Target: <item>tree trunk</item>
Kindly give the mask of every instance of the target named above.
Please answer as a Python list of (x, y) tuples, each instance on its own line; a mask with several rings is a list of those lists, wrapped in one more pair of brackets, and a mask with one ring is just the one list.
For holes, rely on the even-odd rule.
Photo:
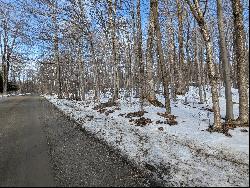
[(179, 64), (177, 65), (178, 69), (178, 73), (177, 90), (177, 94), (183, 95), (185, 92), (185, 83), (183, 79), (184, 67), (184, 52), (183, 35), (183, 6), (181, 5), (179, 0), (176, 0), (177, 6), (178, 25), (178, 34), (179, 52), (178, 54), (179, 58)]
[(165, 61), (163, 52), (162, 43), (162, 39), (159, 22), (158, 7), (158, 0), (151, 0), (150, 3), (153, 8), (154, 14), (154, 28), (156, 33), (157, 43), (157, 48), (158, 58), (161, 69), (163, 85), (165, 102), (166, 113), (170, 114), (171, 112), (170, 102), (169, 91), (168, 85), (169, 85), (168, 77), (166, 71)]
[(94, 66), (94, 74), (95, 90), (95, 98), (99, 104), (100, 101), (100, 86), (99, 73), (99, 69), (98, 60), (97, 62), (95, 52), (93, 40), (92, 33), (89, 33), (89, 34), (90, 50), (92, 55), (92, 59)]
[(206, 23), (204, 19), (203, 14), (199, 8), (199, 4), (197, 0), (195, 0), (195, 5), (191, 3), (191, 1), (190, 0), (186, 0), (196, 20), (197, 21), (200, 28), (201, 33), (205, 42), (206, 48), (206, 56), (208, 67), (208, 73), (210, 81), (212, 96), (213, 107), (214, 115), (214, 129), (222, 129), (220, 111), (219, 101), (218, 90), (218, 79), (216, 73), (215, 67), (213, 63), (213, 55), (211, 38), (208, 32), (207, 24)]
[(3, 44), (4, 48), (2, 54), (2, 61), (3, 77), (3, 95), (6, 95), (7, 93), (8, 77), (8, 73), (9, 75), (8, 70), (9, 70), (8, 65), (7, 56), (9, 48), (8, 47), (8, 25), (7, 20), (3, 19), (3, 25), (4, 33)]
[(217, 0), (217, 9), (218, 21), (219, 37), (220, 55), (222, 63), (223, 69), (224, 80), (225, 88), (226, 106), (226, 120), (230, 120), (234, 119), (233, 110), (232, 94), (231, 89), (231, 77), (229, 61), (228, 59), (226, 45), (224, 30), (223, 14), (222, 5), (222, 0)]
[(249, 115), (248, 102), (248, 95), (247, 90), (248, 92), (247, 79), (247, 72), (246, 74), (247, 67), (246, 63), (245, 42), (244, 33), (243, 16), (243, 12), (241, 2), (240, 0), (232, 0), (232, 5), (234, 21), (234, 35), (235, 53), (237, 65), (237, 76), (239, 91), (239, 116), (238, 121), (242, 124), (248, 124), (249, 120), (248, 113)]
[(139, 89), (140, 97), (141, 109), (143, 112), (143, 108), (144, 92), (144, 65), (142, 57), (143, 54), (142, 49), (142, 32), (141, 23), (140, 6), (140, 0), (137, 0), (137, 46), (137, 55), (139, 67), (139, 83), (140, 87)]
[(169, 67), (170, 80), (171, 90), (171, 97), (175, 102), (176, 98), (175, 83), (175, 65), (174, 58), (175, 54), (174, 56), (175, 51), (174, 42), (174, 30), (172, 20), (171, 18), (171, 24), (168, 29), (168, 34), (169, 38), (167, 46), (168, 46), (168, 51)]
[(127, 51), (127, 54), (126, 59), (127, 57), (126, 64), (126, 92), (125, 97), (130, 97), (131, 99), (132, 92), (131, 94), (132, 88), (131, 89), (132, 83), (132, 73), (131, 69), (132, 63), (132, 58), (131, 41), (130, 37), (127, 32), (126, 37), (128, 41), (127, 48), (126, 53)]
[[(195, 61), (197, 61), (196, 64), (198, 65), (197, 70), (198, 68), (198, 85), (199, 91), (200, 103), (204, 103), (202, 89), (202, 72), (203, 56), (203, 47), (201, 47), (200, 51), (198, 54), (198, 50), (197, 38), (194, 40), (196, 40), (195, 45)], [(198, 61), (198, 55), (199, 53), (200, 54), (199, 57), (200, 57)]]
[[(79, 71), (78, 69), (79, 77), (79, 91), (80, 95), (79, 93), (81, 100), (83, 100), (84, 102), (85, 98), (85, 69), (83, 60), (82, 55), (82, 49), (81, 51), (82, 45), (81, 45), (80, 45), (78, 51), (78, 65)], [(81, 42), (79, 43), (81, 44)]]
[(150, 17), (148, 33), (147, 46), (147, 79), (148, 83), (147, 90), (147, 97), (149, 101), (153, 101), (156, 99), (155, 92), (154, 88), (155, 86), (153, 75), (153, 59), (152, 55), (153, 45), (153, 41), (154, 23), (154, 14), (151, 4), (150, 6)]
[(58, 89), (58, 98), (61, 99), (62, 97), (62, 88), (61, 71), (61, 66), (59, 54), (59, 41), (58, 34), (59, 28), (57, 21), (57, 3), (56, 1), (53, 5), (53, 10), (52, 19), (53, 25), (55, 29), (55, 31), (53, 40), (54, 50), (54, 54), (55, 62), (57, 66), (57, 73)]
[(114, 14), (116, 14), (116, 0), (113, 8), (113, 4), (112, 0), (107, 0), (108, 2), (108, 10), (110, 25), (111, 31), (112, 49), (113, 62), (114, 66), (113, 67), (113, 72), (114, 86), (112, 101), (116, 101), (118, 99), (119, 93), (119, 81), (118, 70), (117, 57), (117, 53), (116, 49), (117, 45), (116, 36), (115, 17)]

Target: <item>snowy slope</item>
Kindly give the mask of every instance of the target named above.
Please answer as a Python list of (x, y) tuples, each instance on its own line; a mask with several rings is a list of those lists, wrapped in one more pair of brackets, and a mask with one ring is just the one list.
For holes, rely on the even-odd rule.
[[(208, 100), (206, 104), (198, 104), (198, 92), (196, 88), (190, 88), (190, 91), (184, 96), (178, 96), (177, 102), (171, 102), (172, 112), (177, 118), (178, 125), (172, 125), (157, 123), (159, 120), (163, 122), (165, 119), (157, 114), (159, 112), (164, 112), (164, 108), (158, 108), (151, 105), (147, 105), (144, 110), (148, 112), (144, 114), (144, 118), (150, 118), (153, 122), (143, 127), (135, 126), (134, 122), (130, 122), (130, 118), (124, 117), (130, 112), (135, 112), (140, 110), (138, 99), (132, 99), (132, 105), (127, 102), (124, 98), (120, 99), (118, 106), (106, 108), (106, 112), (109, 111), (109, 114), (101, 113), (92, 109), (95, 105), (91, 99), (83, 102), (71, 101), (63, 99), (59, 100), (55, 97), (49, 96), (45, 97), (67, 115), (76, 120), (85, 130), (89, 131), (108, 144), (118, 150), (131, 161), (133, 161), (136, 165), (147, 169), (154, 174), (156, 179), (160, 180), (164, 185), (181, 186), (245, 186), (249, 185), (249, 132), (242, 132), (242, 128), (238, 128), (229, 131), (232, 137), (228, 137), (220, 133), (211, 133), (206, 130), (213, 119), (213, 113), (202, 109), (202, 107), (211, 108), (211, 96), (207, 93)], [(221, 104), (221, 114), (225, 117), (225, 101), (223, 95), (220, 100)], [(238, 100), (237, 90), (233, 90), (233, 99), (236, 104)], [(234, 104), (234, 109), (236, 117), (238, 112), (238, 105)], [(102, 102), (106, 102), (108, 98), (102, 97)], [(164, 99), (160, 96), (158, 96), (159, 101)], [(185, 97), (188, 104), (184, 105)], [(250, 131), (247, 127), (244, 131)]]

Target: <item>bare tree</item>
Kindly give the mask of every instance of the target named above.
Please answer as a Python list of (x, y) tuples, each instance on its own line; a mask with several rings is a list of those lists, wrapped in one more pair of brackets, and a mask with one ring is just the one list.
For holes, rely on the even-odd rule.
[(141, 110), (143, 110), (144, 91), (144, 64), (143, 59), (142, 42), (142, 34), (141, 23), (141, 19), (140, 10), (141, 12), (140, 5), (140, 0), (137, 0), (137, 52), (139, 67), (139, 76), (140, 92)]
[(117, 4), (117, 0), (113, 3), (113, 1), (111, 0), (107, 0), (108, 6), (109, 22), (110, 24), (112, 45), (112, 49), (114, 69), (113, 76), (114, 74), (113, 80), (114, 78), (114, 89), (113, 96), (112, 100), (114, 101), (118, 99), (119, 93), (119, 79), (118, 70), (117, 53), (117, 45), (116, 32), (115, 19)]
[(179, 64), (177, 65), (178, 69), (178, 75), (177, 88), (177, 93), (183, 95), (185, 92), (185, 83), (183, 79), (183, 73), (185, 68), (184, 59), (184, 47), (183, 30), (183, 21), (184, 11), (185, 11), (182, 4), (183, 3), (178, 0), (176, 0), (177, 5), (177, 9), (178, 25), (178, 34), (179, 52)]
[(148, 85), (147, 89), (148, 97), (147, 95), (148, 101), (154, 101), (156, 100), (155, 93), (155, 85), (153, 77), (153, 58), (152, 54), (153, 46), (154, 22), (154, 15), (153, 8), (154, 7), (150, 6), (150, 16), (148, 30), (147, 48), (147, 77)]
[(59, 43), (58, 34), (59, 30), (58, 21), (57, 15), (58, 17), (57, 8), (57, 0), (56, 1), (52, 1), (49, 5), (51, 7), (52, 11), (51, 17), (52, 19), (53, 27), (55, 30), (53, 38), (54, 50), (54, 54), (55, 62), (57, 65), (57, 72), (58, 90), (58, 98), (60, 98), (60, 100), (63, 96), (62, 95), (62, 82), (61, 73), (62, 75), (60, 59), (59, 48)]
[(232, 0), (232, 6), (234, 21), (234, 38), (235, 52), (237, 67), (237, 76), (239, 91), (239, 116), (238, 120), (242, 125), (246, 124), (247, 126), (249, 122), (249, 118), (248, 116), (249, 112), (248, 105), (248, 96), (247, 89), (248, 91), (247, 80), (247, 72), (246, 74), (247, 66), (246, 60), (245, 41), (244, 29), (243, 20), (243, 12), (241, 2), (240, 0)]
[(165, 103), (166, 113), (170, 114), (171, 112), (170, 102), (169, 91), (169, 87), (168, 89), (169, 83), (168, 77), (167, 75), (165, 62), (162, 45), (162, 38), (160, 28), (158, 10), (158, 0), (151, 0), (150, 2), (150, 6), (152, 6), (154, 18), (154, 28), (156, 33), (157, 43), (157, 52), (159, 59), (158, 59), (161, 69), (161, 74), (163, 84), (163, 88), (164, 92), (163, 92), (165, 100)]
[(222, 63), (223, 69), (224, 78), (225, 88), (226, 106), (226, 120), (232, 120), (234, 119), (233, 110), (232, 93), (231, 88), (231, 78), (230, 67), (228, 58), (228, 54), (226, 46), (225, 36), (224, 29), (223, 15), (222, 4), (222, 0), (217, 0), (217, 9), (218, 21), (219, 35), (220, 41), (219, 39), (220, 51), (220, 55)]
[(189, 5), (190, 9), (198, 24), (204, 40), (206, 45), (206, 54), (208, 67), (210, 82), (212, 90), (212, 97), (214, 116), (214, 129), (220, 129), (222, 128), (221, 123), (220, 109), (219, 102), (218, 90), (217, 86), (218, 80), (216, 73), (216, 70), (212, 60), (213, 56), (212, 48), (211, 37), (208, 30), (208, 27), (205, 20), (204, 15), (200, 8), (198, 0), (194, 0), (193, 4), (190, 0), (186, 0), (187, 4)]
[(14, 51), (17, 47), (17, 43), (21, 40), (25, 41), (26, 36), (25, 35), (25, 30), (26, 20), (20, 15), (15, 16), (17, 17), (12, 17), (15, 12), (15, 7), (10, 6), (7, 4), (1, 4), (3, 5), (0, 9), (0, 43), (2, 67), (3, 81), (3, 94), (7, 94), (7, 88), (12, 57)]

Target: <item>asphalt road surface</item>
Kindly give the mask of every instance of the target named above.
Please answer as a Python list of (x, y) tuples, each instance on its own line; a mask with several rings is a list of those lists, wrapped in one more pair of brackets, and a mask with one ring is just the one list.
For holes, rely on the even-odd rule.
[(35, 96), (20, 96), (13, 97), (0, 101), (0, 186), (91, 186), (95, 187), (100, 186), (151, 186), (145, 173), (140, 172), (124, 160), (121, 156), (89, 134), (81, 130), (78, 125), (68, 119), (51, 104), (41, 97)]

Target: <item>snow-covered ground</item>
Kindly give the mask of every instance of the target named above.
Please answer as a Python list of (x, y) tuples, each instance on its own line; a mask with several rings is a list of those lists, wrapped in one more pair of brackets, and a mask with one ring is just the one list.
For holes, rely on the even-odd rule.
[[(132, 104), (128, 102), (128, 99), (121, 98), (117, 106), (106, 108), (102, 112), (93, 109), (96, 104), (92, 101), (93, 95), (88, 95), (87, 101), (72, 101), (64, 99), (58, 99), (54, 96), (44, 96), (59, 109), (82, 125), (85, 130), (89, 131), (108, 144), (118, 150), (127, 158), (138, 166), (148, 169), (153, 175), (165, 185), (180, 186), (249, 186), (249, 128), (237, 128), (228, 132), (233, 136), (228, 137), (220, 133), (211, 133), (205, 130), (213, 123), (213, 113), (205, 109), (212, 108), (211, 96), (209, 90), (207, 92), (207, 102), (203, 104), (199, 104), (198, 88), (191, 87), (188, 93), (184, 96), (178, 96), (176, 103), (171, 101), (172, 114), (176, 116), (178, 124), (171, 126), (165, 123), (166, 119), (156, 113), (164, 113), (164, 108), (155, 107), (151, 105), (144, 106), (145, 113), (143, 117), (151, 119), (152, 123), (142, 127), (135, 125), (134, 120), (140, 118), (127, 118), (126, 115), (131, 112), (136, 112), (140, 110), (139, 100), (132, 98)], [(233, 90), (234, 112), (236, 118), (238, 114), (238, 94), (237, 90)], [(222, 117), (225, 117), (225, 108), (224, 89), (221, 90), (220, 104)], [(108, 94), (102, 96), (101, 102), (107, 102), (110, 95)], [(159, 100), (163, 102), (163, 96), (157, 96)]]
[(0, 100), (2, 100), (6, 98), (7, 96), (8, 98), (8, 95), (4, 95), (0, 93)]
[(4, 95), (0, 93), (0, 100), (8, 97), (15, 96), (22, 96), (31, 95), (31, 93), (24, 93), (26, 94), (22, 93), (12, 93), (5, 95)]

